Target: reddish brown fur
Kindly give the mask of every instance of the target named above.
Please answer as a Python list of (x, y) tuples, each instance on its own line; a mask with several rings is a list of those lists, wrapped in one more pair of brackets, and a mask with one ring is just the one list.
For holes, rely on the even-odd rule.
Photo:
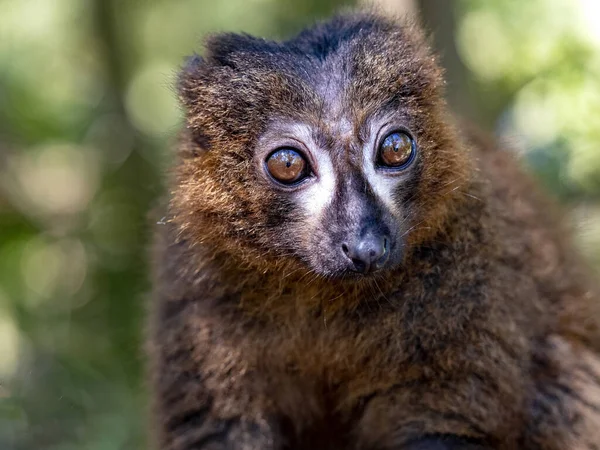
[[(594, 449), (600, 441), (600, 346), (597, 309), (599, 296), (590, 274), (575, 253), (552, 205), (518, 167), (512, 156), (475, 133), (453, 123), (441, 99), (441, 73), (415, 28), (386, 24), (385, 32), (364, 35), (354, 58), (359, 69), (348, 90), (356, 123), (378, 109), (381, 93), (393, 86), (406, 86), (405, 109), (423, 145), (424, 172), (414, 201), (422, 207), (402, 266), (377, 278), (329, 279), (311, 275), (302, 261), (284, 255), (270, 226), (277, 194), (254, 172), (248, 152), (269, 118), (276, 113), (305, 119), (319, 113), (320, 101), (309, 84), (239, 55), (235, 71), (227, 65), (190, 68), (181, 81), (182, 100), (188, 111), (188, 125), (172, 182), (169, 223), (157, 232), (155, 302), (149, 347), (152, 361), (160, 448), (172, 450), (199, 448), (336, 448), (381, 449), (393, 448)], [(442, 446), (409, 447), (421, 438), (444, 435), (462, 438)]]

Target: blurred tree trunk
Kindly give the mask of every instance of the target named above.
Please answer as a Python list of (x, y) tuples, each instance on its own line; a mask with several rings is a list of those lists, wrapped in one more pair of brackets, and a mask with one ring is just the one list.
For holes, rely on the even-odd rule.
[(428, 31), (433, 33), (433, 44), (441, 59), (441, 63), (446, 70), (446, 78), (447, 82), (446, 91), (447, 98), (454, 111), (466, 118), (477, 122), (480, 126), (491, 127), (493, 118), (485, 117), (482, 110), (477, 101), (477, 97), (469, 72), (463, 63), (458, 53), (455, 39), (457, 28), (456, 1), (448, 0), (416, 0), (422, 22)]

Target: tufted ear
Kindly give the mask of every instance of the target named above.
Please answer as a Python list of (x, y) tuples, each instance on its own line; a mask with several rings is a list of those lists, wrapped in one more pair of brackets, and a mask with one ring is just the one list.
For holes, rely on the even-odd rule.
[(210, 36), (206, 41), (207, 59), (216, 64), (236, 68), (236, 63), (239, 57), (253, 54), (258, 55), (262, 55), (280, 53), (282, 50), (281, 44), (246, 34), (224, 33)]
[(256, 62), (257, 58), (280, 54), (283, 50), (281, 44), (245, 34), (223, 33), (209, 36), (205, 43), (205, 57), (195, 54), (188, 58), (182, 69), (178, 81), (178, 91), (183, 102), (188, 107), (193, 100), (194, 87), (203, 82), (209, 81), (211, 72), (218, 71), (220, 78), (229, 71), (234, 71), (239, 68), (241, 61), (251, 59)]
[[(185, 109), (189, 141), (195, 148), (208, 149), (216, 142), (234, 136), (251, 136), (255, 130), (258, 122), (265, 119), (264, 111), (273, 97), (275, 88), (282, 90), (289, 89), (282, 76), (276, 73), (284, 58), (290, 58), (290, 52), (280, 44), (243, 34), (226, 33), (210, 36), (205, 42), (204, 56), (194, 55), (188, 58), (180, 73), (177, 88), (180, 102)], [(289, 93), (284, 97), (289, 101)]]
[(187, 75), (191, 75), (195, 72), (201, 68), (201, 66), (205, 64), (205, 60), (201, 56), (197, 54), (193, 54), (193, 55), (187, 58), (186, 59), (182, 69), (181, 77), (185, 77)]
[(188, 125), (180, 134), (178, 147), (181, 155), (187, 157), (193, 157), (198, 155), (210, 148), (210, 142), (204, 134), (202, 129), (194, 124), (193, 117), (197, 116), (202, 103), (203, 90), (211, 83), (210, 77), (211, 67), (210, 63), (204, 58), (196, 54), (187, 58), (179, 74), (177, 82), (177, 91), (181, 105), (185, 108)]
[(201, 82), (208, 69), (206, 61), (200, 56), (195, 54), (187, 58), (178, 76), (177, 83), (177, 90), (181, 103), (188, 109), (192, 107), (195, 102), (194, 87), (199, 82)]

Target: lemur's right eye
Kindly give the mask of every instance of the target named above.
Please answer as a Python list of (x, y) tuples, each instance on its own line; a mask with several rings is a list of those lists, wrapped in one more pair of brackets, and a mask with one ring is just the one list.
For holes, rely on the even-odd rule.
[(282, 148), (270, 154), (266, 161), (267, 170), (274, 179), (283, 184), (293, 184), (298, 182), (305, 178), (309, 175), (309, 166), (306, 160), (302, 154), (294, 149), (290, 148)]

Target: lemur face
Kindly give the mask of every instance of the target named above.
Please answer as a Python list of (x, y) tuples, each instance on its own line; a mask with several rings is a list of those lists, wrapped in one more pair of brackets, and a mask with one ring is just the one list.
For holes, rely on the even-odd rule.
[[(451, 129), (446, 124), (445, 107), (439, 92), (440, 72), (432, 58), (423, 55), (427, 48), (415, 39), (416, 33), (380, 20), (366, 20), (363, 14), (354, 25), (346, 21), (336, 42), (321, 38), (332, 34), (317, 27), (284, 44), (238, 35), (219, 35), (208, 42), (208, 56), (191, 60), (180, 81), (181, 98), (187, 109), (190, 138), (178, 172), (178, 188), (171, 203), (175, 221), (187, 238), (215, 244), (249, 266), (278, 267), (289, 261), (323, 277), (361, 277), (400, 266), (407, 251), (438, 230), (450, 206), (452, 194), (462, 185), (467, 162)], [(336, 29), (335, 19), (324, 26)]]
[(306, 261), (313, 271), (329, 276), (364, 275), (398, 265), (402, 259), (405, 242), (404, 238), (413, 226), (410, 197), (415, 195), (413, 182), (419, 171), (419, 150), (417, 142), (402, 120), (392, 114), (370, 118), (363, 123), (354, 123), (352, 117), (329, 117), (333, 110), (322, 113), (320, 121), (314, 123), (282, 119), (273, 121), (260, 136), (254, 154), (253, 165), (272, 191), (290, 205), (285, 230), (291, 234), (285, 240), (295, 243), (294, 253)]

